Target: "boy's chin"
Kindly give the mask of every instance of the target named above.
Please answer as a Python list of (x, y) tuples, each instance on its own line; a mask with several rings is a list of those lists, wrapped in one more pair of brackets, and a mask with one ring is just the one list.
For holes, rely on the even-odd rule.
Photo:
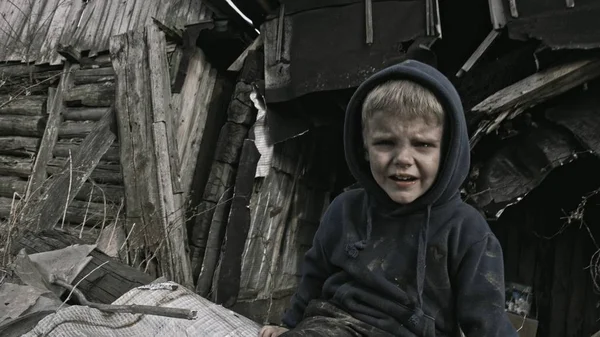
[(398, 204), (403, 205), (407, 205), (415, 201), (421, 194), (403, 193), (387, 193), (391, 200)]

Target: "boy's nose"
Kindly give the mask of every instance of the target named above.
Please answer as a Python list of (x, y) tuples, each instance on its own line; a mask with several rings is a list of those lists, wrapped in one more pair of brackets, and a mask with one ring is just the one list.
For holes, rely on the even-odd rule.
[(411, 166), (414, 162), (413, 156), (411, 154), (409, 149), (405, 148), (402, 148), (398, 149), (394, 159), (394, 164), (395, 164), (402, 167)]

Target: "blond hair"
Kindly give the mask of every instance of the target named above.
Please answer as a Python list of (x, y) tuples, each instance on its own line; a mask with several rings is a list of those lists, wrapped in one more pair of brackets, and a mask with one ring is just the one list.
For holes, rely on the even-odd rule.
[(367, 121), (372, 117), (375, 112), (384, 112), (405, 120), (424, 119), (426, 123), (434, 125), (443, 125), (444, 117), (444, 112), (441, 104), (435, 95), (428, 89), (414, 82), (406, 80), (391, 80), (380, 84), (371, 90), (366, 97), (362, 106), (362, 126), (364, 131)]

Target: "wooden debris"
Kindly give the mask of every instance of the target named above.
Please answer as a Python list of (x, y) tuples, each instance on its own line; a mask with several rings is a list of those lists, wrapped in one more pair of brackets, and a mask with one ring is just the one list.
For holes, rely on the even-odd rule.
[(582, 60), (560, 65), (534, 74), (518, 82), (495, 93), (474, 107), (471, 112), (488, 117), (472, 135), (470, 141), (472, 148), (483, 135), (489, 133), (497, 128), (501, 122), (508, 118), (513, 118), (523, 111), (595, 78), (600, 76), (600, 60), (594, 58)]
[(258, 160), (260, 155), (255, 145), (253, 140), (245, 139), (243, 147), (238, 171), (235, 183), (235, 188), (226, 230), (221, 256), (212, 287), (214, 299), (217, 304), (221, 304), (228, 308), (236, 302), (240, 288), (240, 284), (242, 256), (251, 221), (250, 216), (250, 201), (254, 184), (254, 177)]
[(104, 108), (88, 108), (84, 107), (82, 108), (70, 107), (65, 109), (62, 113), (64, 120), (79, 121), (96, 121), (100, 120), (104, 113), (106, 109)]
[(65, 93), (64, 100), (68, 107), (76, 104), (91, 107), (110, 107), (114, 100), (115, 90), (114, 82), (103, 82), (102, 83), (84, 84), (75, 86)]
[(263, 39), (262, 35), (259, 35), (242, 53), (228, 68), (229, 69), (226, 70), (235, 72), (240, 71), (243, 67), (245, 61), (250, 51), (253, 51), (263, 46)]
[(367, 45), (371, 45), (373, 42), (373, 20), (372, 5), (372, 1), (370, 0), (365, 0), (365, 33), (366, 39), (365, 41)]
[(69, 62), (65, 63), (63, 74), (61, 77), (60, 84), (57, 90), (49, 90), (48, 103), (48, 118), (42, 139), (39, 147), (37, 153), (29, 181), (27, 193), (27, 198), (32, 197), (32, 193), (37, 193), (37, 192), (47, 176), (47, 165), (52, 156), (52, 151), (58, 138), (58, 128), (62, 119), (61, 113), (63, 109), (63, 98), (65, 92), (69, 90), (71, 78), (71, 73), (74, 68)]
[(474, 65), (482, 56), (500, 34), (500, 32), (496, 30), (492, 30), (484, 40), (478, 47), (461, 68), (456, 75), (456, 77), (461, 77), (465, 73), (469, 71)]
[(130, 252), (134, 255), (142, 251), (152, 251), (160, 274), (180, 284), (191, 287), (192, 281), (189, 263), (189, 257), (185, 251), (185, 232), (184, 221), (181, 211), (181, 199), (175, 195), (172, 176), (172, 171), (176, 165), (169, 152), (175, 146), (169, 146), (169, 129), (172, 123), (169, 102), (164, 100), (170, 98), (169, 71), (166, 61), (165, 33), (160, 32), (155, 25), (145, 27), (144, 33), (133, 31), (112, 37), (110, 44), (111, 54), (116, 75), (117, 99), (116, 103), (122, 167), (125, 189), (127, 231), (132, 231), (129, 243)]
[[(78, 287), (85, 295), (89, 300), (104, 303), (111, 303), (133, 288), (148, 284), (153, 281), (152, 277), (134, 268), (119, 262), (111, 258), (97, 250), (93, 250), (89, 255), (93, 258), (85, 267), (75, 280), (74, 283), (78, 283)], [(29, 254), (49, 251), (68, 247), (73, 244), (81, 244), (85, 243), (77, 237), (60, 230), (44, 230), (38, 233), (27, 230), (11, 248), (11, 252), (14, 254), (24, 247)], [(87, 278), (82, 278), (87, 274)]]
[(70, 204), (81, 187), (88, 178), (100, 160), (100, 159), (117, 137), (112, 129), (114, 128), (114, 116), (111, 109), (107, 109), (106, 115), (99, 121), (94, 129), (85, 139), (80, 150), (72, 158), (72, 164), (62, 170), (59, 177), (51, 181), (45, 192), (40, 197), (32, 203), (30, 208), (23, 218), (23, 225), (27, 228), (36, 229), (53, 228), (62, 215), (66, 207)]

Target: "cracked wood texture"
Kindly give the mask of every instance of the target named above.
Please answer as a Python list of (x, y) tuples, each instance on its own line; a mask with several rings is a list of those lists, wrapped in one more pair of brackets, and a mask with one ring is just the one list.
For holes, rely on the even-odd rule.
[(120, 155), (126, 206), (127, 232), (131, 232), (129, 243), (132, 260), (138, 257), (149, 259), (147, 267), (158, 275), (163, 275), (172, 280), (185, 286), (191, 286), (192, 282), (188, 255), (185, 248), (186, 237), (184, 221), (181, 210), (181, 196), (174, 192), (173, 176), (177, 177), (176, 155), (172, 153), (174, 146), (169, 144), (172, 139), (173, 118), (169, 102), (171, 96), (170, 87), (169, 71), (166, 59), (166, 44), (164, 34), (154, 25), (146, 27), (143, 31), (132, 31), (112, 37), (110, 41), (110, 51), (115, 73), (117, 94), (116, 99), (117, 122), (120, 142)]

